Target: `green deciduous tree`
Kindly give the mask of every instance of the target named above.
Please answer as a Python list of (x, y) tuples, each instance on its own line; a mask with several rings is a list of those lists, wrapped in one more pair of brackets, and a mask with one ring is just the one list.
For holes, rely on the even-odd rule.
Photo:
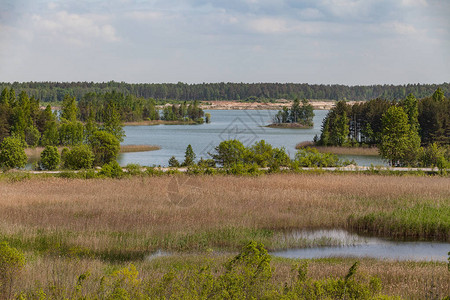
[(60, 125), (58, 129), (59, 141), (61, 145), (70, 146), (74, 145), (78, 145), (82, 143), (84, 138), (84, 128), (82, 123), (78, 121), (74, 121), (72, 122), (63, 120)]
[(91, 146), (95, 157), (94, 162), (95, 165), (102, 165), (110, 162), (116, 160), (118, 154), (120, 150), (120, 143), (114, 135), (108, 132), (104, 131), (95, 131), (89, 139), (89, 143)]
[(103, 124), (102, 129), (112, 134), (121, 142), (122, 142), (125, 135), (123, 128), (123, 126), (120, 115), (115, 105), (112, 101), (107, 101), (103, 113)]
[(383, 126), (382, 133), (381, 142), (379, 146), (379, 149), (381, 156), (389, 161), (391, 165), (411, 165), (415, 164), (420, 146), (420, 138), (415, 130), (412, 130), (408, 120), (408, 116), (404, 111), (402, 107), (392, 106), (388, 110), (383, 116), (382, 121)]
[(216, 162), (216, 163), (225, 167), (228, 167), (234, 164), (243, 163), (245, 160), (248, 154), (246, 147), (238, 140), (229, 140), (221, 142), (215, 149), (215, 153), (209, 153), (212, 157)]
[(75, 97), (72, 97), (68, 94), (66, 94), (63, 100), (62, 106), (61, 109), (61, 119), (64, 119), (70, 122), (74, 122), (77, 120), (77, 116), (78, 110), (76, 102)]
[(53, 146), (46, 146), (40, 156), (40, 165), (42, 169), (47, 170), (53, 170), (57, 168), (60, 162), (60, 155), (59, 155), (57, 147)]
[(24, 150), (23, 142), (20, 138), (14, 137), (6, 137), (3, 141), (0, 146), (0, 167), (5, 169), (18, 168), (25, 167), (27, 161), (27, 157)]

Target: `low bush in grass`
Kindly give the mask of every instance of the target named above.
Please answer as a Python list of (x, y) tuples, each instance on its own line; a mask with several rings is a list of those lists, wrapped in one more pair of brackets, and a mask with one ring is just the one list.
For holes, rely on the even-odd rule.
[(74, 147), (70, 149), (64, 148), (61, 154), (61, 158), (63, 163), (63, 167), (68, 169), (77, 170), (84, 169), (88, 169), (92, 168), (94, 160), (94, 155), (91, 149), (88, 145), (79, 145)]

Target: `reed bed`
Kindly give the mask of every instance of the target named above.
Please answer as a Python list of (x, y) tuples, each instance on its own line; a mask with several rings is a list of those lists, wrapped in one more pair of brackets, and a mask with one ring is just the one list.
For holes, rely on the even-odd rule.
[(101, 257), (116, 256), (135, 257), (156, 249), (165, 249), (175, 251), (202, 251), (209, 248), (235, 250), (248, 240), (254, 239), (263, 242), (270, 250), (296, 246), (301, 246), (285, 240), (279, 232), (294, 229), (337, 228), (349, 228), (349, 216), (358, 217), (373, 213), (389, 213), (401, 209), (424, 205), (438, 206), (444, 208), (450, 207), (450, 181), (443, 177), (403, 177), (355, 174), (335, 175), (277, 174), (257, 177), (211, 176), (191, 176), (135, 177), (121, 180), (105, 179), (86, 180), (53, 178), (27, 180), (15, 183), (0, 181), (0, 236), (19, 248), (32, 249), (40, 246), (45, 252), (59, 244), (62, 252), (76, 248)]
[(369, 156), (378, 156), (379, 154), (378, 148), (374, 147), (349, 147), (327, 146), (316, 146), (311, 142), (303, 142), (296, 145), (296, 149), (299, 149), (307, 147), (312, 147), (316, 149), (321, 153), (329, 153), (337, 155), (348, 155)]
[[(363, 218), (368, 215), (381, 216), (398, 216), (399, 220), (407, 220), (421, 207), (429, 207), (432, 214), (436, 208), (446, 211), (450, 206), (450, 180), (445, 177), (389, 176), (357, 174), (275, 174), (257, 177), (176, 175), (155, 177), (134, 177), (123, 179), (102, 179), (24, 178), (19, 181), (0, 180), (0, 239), (25, 252), (27, 263), (14, 284), (14, 292), (23, 292), (36, 296), (42, 291), (51, 299), (71, 298), (79, 292), (77, 285), (80, 275), (87, 273), (82, 292), (94, 296), (104, 276), (108, 276), (132, 262), (139, 272), (137, 279), (144, 284), (160, 281), (164, 274), (181, 272), (209, 265), (215, 270), (223, 270), (223, 263), (231, 258), (222, 252), (236, 252), (251, 239), (263, 242), (268, 249), (311, 246), (308, 242), (287, 240), (283, 232), (291, 230), (322, 228), (348, 228), (352, 218)], [(423, 262), (400, 262), (358, 258), (361, 262), (357, 275), (362, 281), (374, 275), (380, 278), (383, 286), (382, 293), (410, 298), (443, 297), (449, 292), (450, 276), (445, 263)], [(308, 275), (315, 279), (345, 276), (355, 259), (320, 259), (309, 261)], [(274, 270), (272, 281), (281, 288), (297, 274), (293, 267), (299, 261), (274, 258), (271, 264)], [(165, 257), (153, 257), (149, 255), (159, 249), (170, 251), (177, 255)]]
[(120, 153), (140, 152), (153, 151), (162, 149), (161, 148), (161, 147), (156, 145), (121, 145), (120, 148)]

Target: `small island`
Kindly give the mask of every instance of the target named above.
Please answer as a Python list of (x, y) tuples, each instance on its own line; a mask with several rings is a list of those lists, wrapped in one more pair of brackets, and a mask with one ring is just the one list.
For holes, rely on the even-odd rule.
[(297, 99), (295, 99), (291, 107), (292, 108), (285, 107), (276, 114), (273, 118), (273, 123), (267, 126), (271, 128), (282, 128), (305, 129), (312, 128), (314, 124), (313, 123), (314, 112), (312, 106), (307, 99), (303, 99), (301, 102)]

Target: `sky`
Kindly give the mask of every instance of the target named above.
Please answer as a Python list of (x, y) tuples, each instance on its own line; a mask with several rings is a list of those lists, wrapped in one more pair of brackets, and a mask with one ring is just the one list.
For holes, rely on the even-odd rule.
[(185, 82), (190, 83), (215, 82), (286, 82), (320, 84), (368, 85), (375, 84), (438, 83), (450, 82), (450, 0), (219, 0), (215, 1), (197, 0), (63, 0), (0, 0), (0, 82), (29, 81), (84, 81), (105, 82), (110, 80), (137, 83)]

